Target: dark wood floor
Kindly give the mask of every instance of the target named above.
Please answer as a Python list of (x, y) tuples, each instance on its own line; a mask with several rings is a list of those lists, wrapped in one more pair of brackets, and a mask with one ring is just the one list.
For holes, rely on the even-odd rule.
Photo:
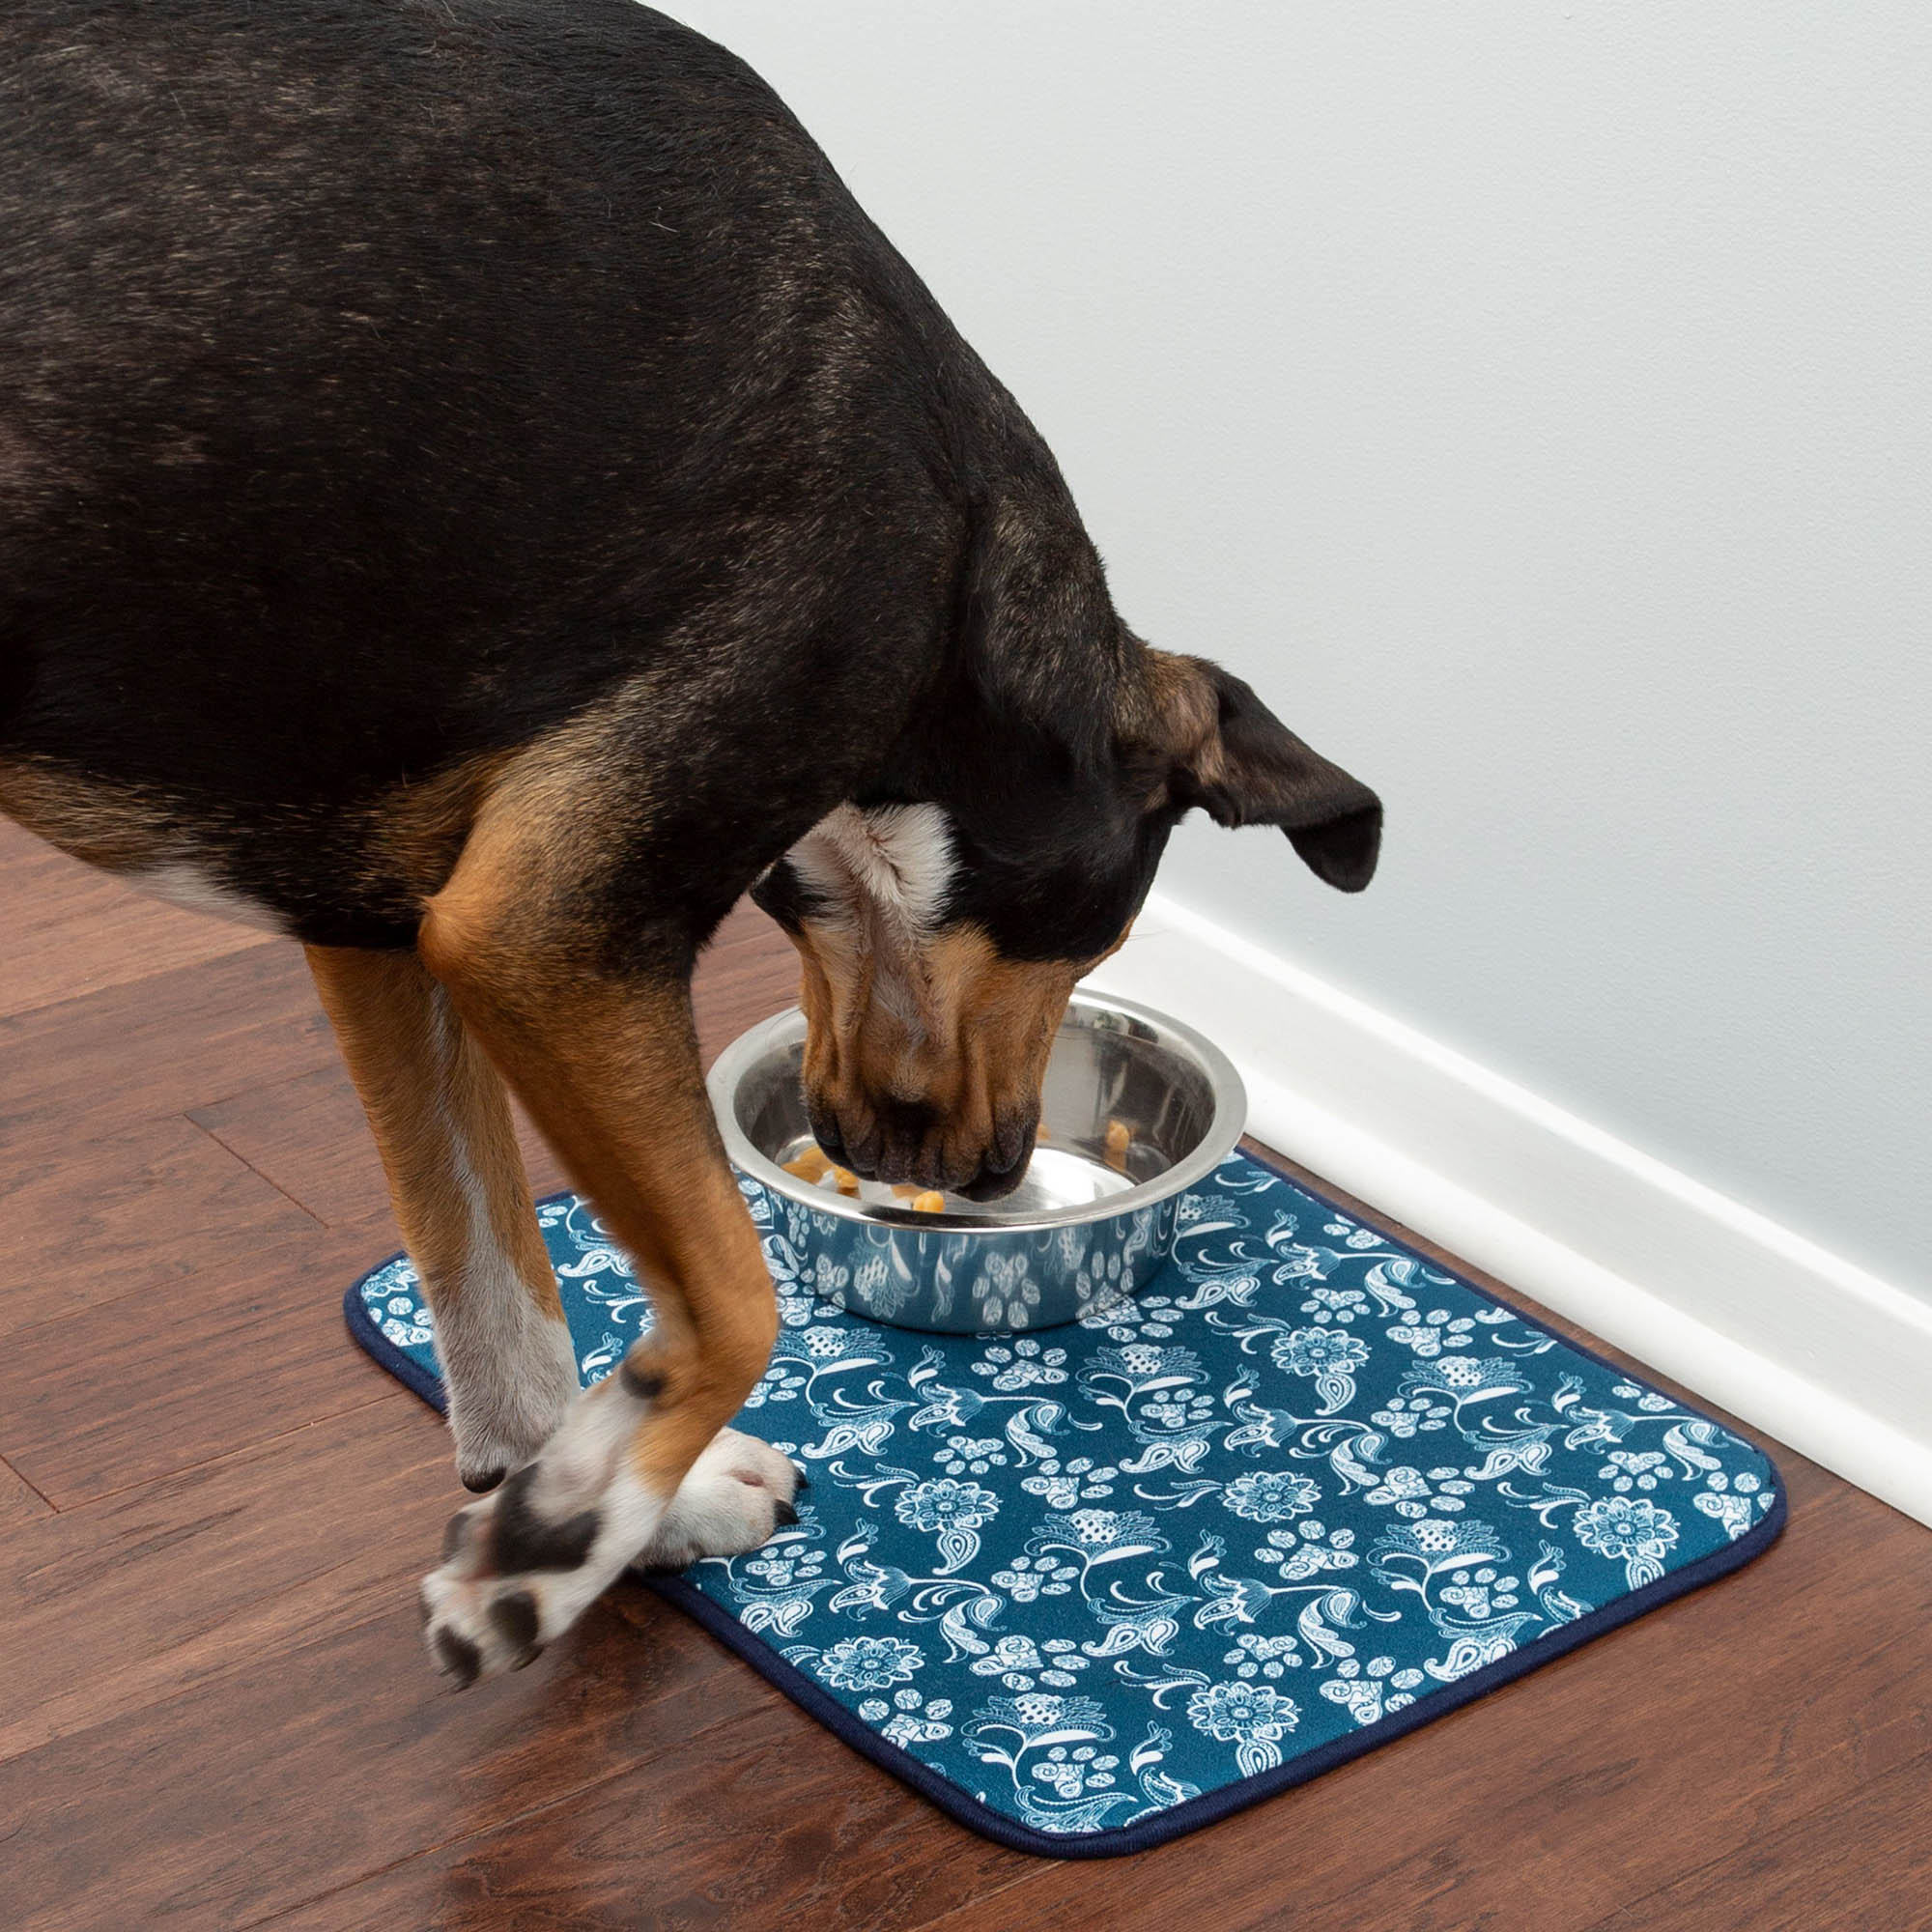
[[(396, 1245), (373, 1151), (295, 948), (135, 900), (0, 824), (0, 1925), (42, 1927), (779, 1927), (1304, 1928), (1304, 1932), (1607, 1932), (1932, 1928), (1932, 1534), (1785, 1451), (1792, 1528), (1763, 1562), (1317, 1783), (1164, 1849), (1121, 1862), (1053, 1864), (1005, 1852), (961, 1831), (854, 1755), (653, 1596), (624, 1588), (526, 1673), (460, 1696), (440, 1689), (420, 1651), (412, 1591), (458, 1494), (440, 1423), (347, 1343), (337, 1306), (347, 1280)], [(702, 971), (700, 1013), (708, 1051), (788, 997), (789, 951), (749, 911), (728, 925)], [(535, 1182), (555, 1184), (554, 1163), (530, 1142)]]

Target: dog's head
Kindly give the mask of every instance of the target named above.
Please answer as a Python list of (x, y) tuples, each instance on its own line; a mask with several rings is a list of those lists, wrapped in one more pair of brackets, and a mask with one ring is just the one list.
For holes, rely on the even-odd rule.
[(1017, 1185), (1033, 1151), (1047, 1055), (1075, 981), (1121, 943), (1145, 898), (1173, 825), (1197, 805), (1225, 826), (1276, 825), (1318, 877), (1348, 893), (1366, 887), (1376, 867), (1382, 813), (1377, 795), (1291, 734), (1241, 681), (1208, 662), (1151, 651), (1123, 636), (1116, 674), (1090, 694), (1073, 681), (1050, 706), (1017, 710), (977, 691), (958, 691), (925, 732), (921, 758), (883, 791), (838, 807), (767, 871), (752, 896), (785, 928), (800, 952), (808, 1035), (804, 1077), (811, 1126), (826, 1153), (862, 1176), (994, 1199)]

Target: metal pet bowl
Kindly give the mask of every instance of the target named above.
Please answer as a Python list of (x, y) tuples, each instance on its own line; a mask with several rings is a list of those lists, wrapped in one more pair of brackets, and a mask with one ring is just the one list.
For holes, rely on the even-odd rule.
[(784, 1242), (795, 1256), (800, 1280), (834, 1305), (884, 1322), (938, 1332), (1009, 1332), (1061, 1324), (1142, 1290), (1170, 1257), (1179, 1200), (1231, 1153), (1245, 1124), (1245, 1090), (1229, 1059), (1192, 1029), (1136, 1004), (1081, 991), (1074, 995), (1053, 1047), (1043, 1085), (1041, 1136), (1021, 1185), (1000, 1201), (980, 1205), (949, 1194), (942, 1212), (920, 1211), (883, 1183), (863, 1182), (857, 1198), (804, 1180), (783, 1167), (814, 1147), (800, 1083), (807, 1023), (796, 1009), (755, 1027), (724, 1050), (709, 1076), (709, 1092), (726, 1148), (769, 1242)]

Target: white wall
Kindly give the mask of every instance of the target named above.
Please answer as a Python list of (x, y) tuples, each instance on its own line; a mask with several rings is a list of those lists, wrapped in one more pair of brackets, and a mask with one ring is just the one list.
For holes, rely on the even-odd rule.
[(1407, 4), (1109, 0), (672, 0), (671, 11), (742, 53), (776, 85), (1054, 445), (1104, 554), (1123, 613), (1156, 642), (1218, 656), (1255, 682), (1295, 728), (1382, 790), (1390, 811), (1383, 875), (1361, 900), (1326, 894), (1271, 835), (1185, 831), (1162, 877), (1168, 895), (1840, 1254), (1932, 1298), (1922, 1222), (1932, 1156), (1932, 1029), (1925, 1018), (1932, 859), (1932, 9), (1864, 0)]

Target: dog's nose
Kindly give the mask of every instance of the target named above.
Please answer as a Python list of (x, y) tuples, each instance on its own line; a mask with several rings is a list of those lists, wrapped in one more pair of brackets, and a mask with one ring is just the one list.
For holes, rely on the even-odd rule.
[(879, 1140), (875, 1178), (887, 1182), (926, 1181), (924, 1152), (939, 1115), (930, 1104), (917, 1100), (888, 1099), (876, 1106)]

